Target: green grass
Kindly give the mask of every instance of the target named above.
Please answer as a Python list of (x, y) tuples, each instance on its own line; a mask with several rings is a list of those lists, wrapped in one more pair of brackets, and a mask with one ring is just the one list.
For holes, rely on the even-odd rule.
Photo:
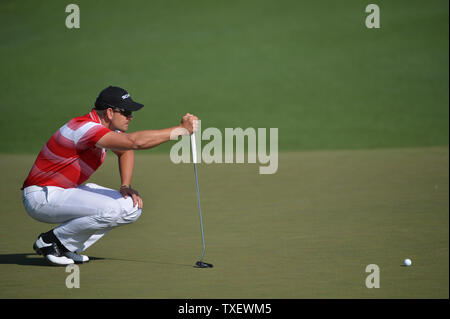
[[(381, 30), (365, 28), (365, 1), (220, 1), (94, 1), (80, 0), (81, 28), (73, 31), (65, 28), (65, 3), (54, 0), (40, 1), (0, 1), (1, 117), (0, 121), (2, 182), (0, 187), (1, 213), (0, 281), (2, 298), (449, 298), (449, 181), (448, 0), (376, 1), (381, 10)], [(54, 132), (71, 118), (89, 112), (99, 91), (111, 84), (128, 88), (134, 99), (146, 105), (134, 118), (130, 131), (175, 126), (186, 111), (200, 116), (203, 128), (271, 128), (279, 128), (279, 169), (275, 175), (259, 175), (257, 164), (201, 164), (199, 173), (207, 246), (206, 261), (214, 263), (215, 268), (204, 270), (191, 267), (202, 253), (192, 166), (171, 164), (168, 153), (171, 143), (138, 154), (133, 183), (144, 196), (144, 213), (136, 224), (114, 229), (87, 251), (93, 262), (81, 266), (81, 289), (66, 289), (64, 268), (49, 267), (41, 257), (33, 254), (31, 245), (39, 233), (53, 227), (32, 220), (24, 210), (19, 189), (42, 146)], [(105, 164), (89, 181), (117, 188), (119, 179), (114, 156), (110, 154)], [(381, 267), (381, 289), (365, 289), (365, 266), (374, 263)], [(404, 258), (411, 258), (414, 266), (407, 268), (399, 266)]]
[[(115, 229), (85, 252), (96, 259), (81, 267), (81, 289), (66, 289), (65, 282), (68, 273), (62, 268), (48, 266), (42, 258), (34, 254), (31, 247), (36, 235), (52, 227), (29, 218), (22, 206), (19, 186), (34, 158), (27, 155), (0, 155), (0, 165), (10, 168), (4, 172), (0, 195), (3, 206), (0, 218), (0, 232), (4, 235), (0, 252), (0, 277), (2, 298), (328, 298), (449, 298), (449, 197), (449, 156), (448, 147), (369, 151), (291, 152), (281, 154), (279, 172), (273, 175), (258, 175), (258, 164), (226, 165), (199, 165), (199, 176), (207, 248), (205, 260), (215, 264), (213, 269), (197, 269), (192, 266), (201, 254), (201, 241), (192, 165), (172, 164), (167, 155), (137, 155), (135, 185), (144, 197), (144, 213), (136, 223)], [(110, 156), (100, 170), (93, 176), (92, 181), (108, 187), (116, 187), (118, 178), (114, 156)], [(365, 267), (370, 264), (378, 264), (381, 272), (381, 288), (368, 290), (365, 285)], [(414, 265), (408, 268), (400, 266), (404, 258), (411, 258)]]
[[(378, 1), (381, 11), (381, 30), (367, 29), (364, 24), (366, 3), (357, 0), (340, 3), (333, 1), (188, 1), (121, 1), (78, 1), (81, 12), (81, 29), (71, 31), (65, 27), (65, 4), (58, 1), (9, 1), (0, 3), (0, 61), (3, 76), (0, 83), (4, 91), (0, 104), (2, 117), (0, 121), (1, 153), (36, 153), (57, 128), (72, 117), (87, 113), (101, 89), (111, 84), (126, 87), (136, 99), (146, 105), (137, 115), (130, 130), (161, 128), (176, 125), (183, 114), (189, 112), (197, 114), (203, 121), (204, 127), (279, 127), (280, 150), (358, 149), (415, 146), (448, 145), (448, 54), (448, 1)], [(169, 146), (162, 146), (153, 152), (167, 152)]]

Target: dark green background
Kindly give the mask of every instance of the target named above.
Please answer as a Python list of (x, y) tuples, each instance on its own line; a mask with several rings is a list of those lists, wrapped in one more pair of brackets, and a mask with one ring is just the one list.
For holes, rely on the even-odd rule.
[[(65, 1), (4, 1), (0, 2), (0, 60), (2, 75), (0, 82), (3, 92), (0, 104), (2, 111), (0, 130), (2, 141), (1, 151), (7, 153), (36, 153), (57, 128), (71, 118), (89, 111), (99, 91), (110, 84), (127, 88), (135, 99), (145, 104), (145, 108), (137, 114), (129, 130), (162, 128), (176, 125), (185, 112), (195, 113), (203, 120), (203, 127), (255, 127), (278, 127), (280, 150), (379, 148), (383, 147), (448, 145), (448, 1), (377, 1), (381, 11), (381, 29), (367, 29), (365, 23), (367, 2), (360, 1), (77, 1), (81, 12), (81, 29), (65, 28)], [(168, 152), (169, 144), (152, 151)]]

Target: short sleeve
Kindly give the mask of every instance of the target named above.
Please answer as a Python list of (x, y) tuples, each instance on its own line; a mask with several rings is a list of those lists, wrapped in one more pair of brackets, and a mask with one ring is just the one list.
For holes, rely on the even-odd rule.
[(94, 147), (98, 140), (102, 138), (103, 136), (112, 131), (109, 129), (100, 124), (98, 124), (89, 128), (82, 136), (78, 141), (77, 144), (77, 149), (86, 149)]

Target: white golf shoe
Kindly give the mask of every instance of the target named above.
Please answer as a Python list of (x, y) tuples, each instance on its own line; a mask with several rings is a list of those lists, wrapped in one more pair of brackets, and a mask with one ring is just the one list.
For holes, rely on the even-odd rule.
[(75, 252), (67, 251), (68, 252), (64, 252), (63, 255), (68, 258), (73, 260), (76, 264), (80, 264), (89, 262), (89, 258), (88, 256), (79, 254)]
[(33, 243), (33, 248), (37, 254), (42, 255), (46, 258), (47, 261), (54, 265), (64, 266), (69, 265), (75, 263), (73, 259), (67, 257), (62, 254), (57, 244), (58, 243), (47, 243), (43, 241), (40, 235), (34, 244)]

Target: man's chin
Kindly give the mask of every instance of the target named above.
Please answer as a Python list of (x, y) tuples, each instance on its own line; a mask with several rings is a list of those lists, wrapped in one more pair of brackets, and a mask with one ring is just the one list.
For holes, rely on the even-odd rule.
[(126, 125), (119, 128), (120, 127), (114, 127), (113, 131), (115, 131), (126, 132), (128, 129), (128, 125)]

